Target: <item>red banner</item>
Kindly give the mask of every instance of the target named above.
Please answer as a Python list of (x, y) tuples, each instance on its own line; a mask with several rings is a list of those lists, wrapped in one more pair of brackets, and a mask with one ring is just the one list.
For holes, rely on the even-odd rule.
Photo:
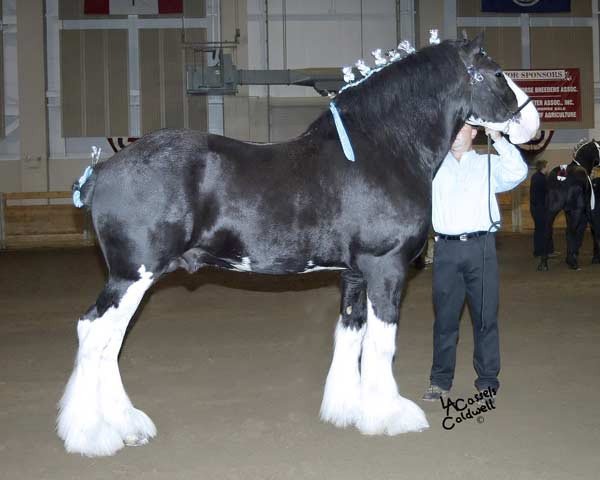
[(541, 122), (576, 122), (581, 121), (580, 75), (579, 68), (558, 68), (556, 69), (530, 70), (510, 70), (505, 72), (533, 101), (539, 113)]
[(84, 0), (84, 14), (89, 15), (146, 15), (179, 14), (183, 14), (183, 0)]

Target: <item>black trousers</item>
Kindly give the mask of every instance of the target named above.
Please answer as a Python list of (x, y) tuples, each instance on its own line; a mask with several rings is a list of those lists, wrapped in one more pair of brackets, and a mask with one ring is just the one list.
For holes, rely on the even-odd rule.
[[(449, 391), (454, 377), (459, 329), (460, 316), (466, 299), (471, 314), (474, 340), (473, 365), (477, 375), (475, 386), (479, 391), (489, 387), (498, 390), (499, 385), (498, 376), (500, 369), (499, 335), (497, 318), (499, 290), (495, 235), (491, 234), (463, 241), (438, 239), (435, 244), (433, 270), (433, 300), (435, 315), (433, 337), (433, 360), (430, 379), (431, 383)], [(482, 285), (484, 289), (484, 303), (482, 316)]]
[(545, 238), (546, 216), (547, 215), (545, 207), (541, 206), (542, 207), (530, 207), (530, 211), (534, 221), (534, 256), (540, 256), (545, 253), (548, 254), (553, 253), (554, 249), (552, 235), (550, 238), (550, 244), (547, 252), (545, 252), (545, 244), (544, 246)]

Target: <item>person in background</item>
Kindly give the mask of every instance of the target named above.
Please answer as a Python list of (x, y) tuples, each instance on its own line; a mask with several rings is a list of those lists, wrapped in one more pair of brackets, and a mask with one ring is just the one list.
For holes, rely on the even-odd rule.
[[(546, 207), (547, 185), (547, 161), (539, 158), (535, 163), (536, 172), (532, 176), (530, 180), (530, 188), (529, 192), (530, 206), (530, 212), (534, 221), (533, 252), (534, 257), (540, 256), (545, 252), (544, 243), (544, 239), (546, 223)], [(551, 236), (548, 254), (554, 254), (552, 238)]]

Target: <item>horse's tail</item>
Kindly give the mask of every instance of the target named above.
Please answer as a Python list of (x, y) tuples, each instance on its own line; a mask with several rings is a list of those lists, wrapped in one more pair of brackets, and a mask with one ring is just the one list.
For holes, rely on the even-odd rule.
[(88, 166), (78, 181), (74, 183), (72, 188), (73, 194), (73, 204), (78, 208), (86, 207), (90, 209), (96, 180), (96, 175), (92, 166)]

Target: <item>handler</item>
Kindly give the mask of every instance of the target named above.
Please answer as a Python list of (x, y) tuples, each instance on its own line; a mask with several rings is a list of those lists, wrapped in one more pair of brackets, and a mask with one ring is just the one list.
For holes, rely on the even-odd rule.
[[(481, 155), (472, 150), (472, 142), (478, 132), (474, 127), (464, 124), (433, 180), (432, 203), (432, 220), (435, 236), (433, 271), (433, 300), (435, 315), (433, 330), (433, 360), (429, 385), (422, 400), (435, 401), (446, 396), (451, 388), (454, 376), (460, 316), (466, 298), (472, 318), (474, 341), (473, 365), (477, 374), (474, 387), (480, 392), (489, 387), (497, 391), (499, 386), (500, 357), (497, 315), (498, 307), (498, 270), (495, 241), (496, 227), (490, 222), (489, 205), (494, 222), (501, 221), (495, 194), (512, 189), (526, 178), (527, 167), (518, 150), (496, 131), (485, 129), (494, 142), (494, 147), (499, 155), (491, 155), (490, 195), (488, 199), (488, 169), (487, 155)], [(482, 286), (484, 290), (484, 311), (482, 316)]]
[(546, 218), (546, 212), (547, 180), (546, 176), (547, 170), (547, 160), (540, 159), (535, 162), (536, 173), (533, 174), (530, 180), (530, 212), (534, 221), (534, 248), (533, 253), (534, 257), (539, 257), (545, 253), (549, 256), (553, 255), (554, 250), (551, 236), (548, 252), (546, 252), (545, 238)]

